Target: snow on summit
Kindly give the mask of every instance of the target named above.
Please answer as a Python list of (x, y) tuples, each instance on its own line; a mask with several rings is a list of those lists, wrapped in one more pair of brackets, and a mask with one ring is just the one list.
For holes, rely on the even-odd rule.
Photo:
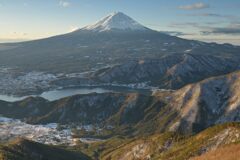
[(107, 31), (115, 29), (120, 30), (147, 30), (147, 28), (137, 22), (128, 16), (121, 12), (115, 12), (102, 19), (96, 23), (95, 24), (84, 27), (83, 30), (90, 30), (102, 32), (103, 31)]

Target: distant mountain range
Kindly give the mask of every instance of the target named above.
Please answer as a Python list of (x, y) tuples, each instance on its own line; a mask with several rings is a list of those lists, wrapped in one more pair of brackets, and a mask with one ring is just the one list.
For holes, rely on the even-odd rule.
[(91, 25), (70, 33), (43, 39), (25, 42), (0, 44), (0, 64), (9, 67), (17, 67), (24, 70), (36, 70), (52, 72), (79, 72), (99, 69), (107, 65), (112, 65), (121, 64), (127, 60), (136, 60), (148, 58), (157, 59), (165, 55), (190, 53), (188, 54), (213, 55), (232, 57), (238, 57), (239, 53), (240, 47), (227, 44), (206, 43), (192, 40), (187, 40), (168, 35), (162, 32), (155, 31), (143, 26), (123, 13), (117, 12), (104, 18), (95, 24)]

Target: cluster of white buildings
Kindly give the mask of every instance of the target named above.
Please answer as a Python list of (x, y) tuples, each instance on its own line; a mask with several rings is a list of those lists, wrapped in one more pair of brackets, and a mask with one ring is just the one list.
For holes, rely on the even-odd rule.
[(42, 90), (45, 90), (50, 88), (51, 87), (50, 82), (56, 80), (57, 78), (55, 75), (47, 73), (39, 72), (31, 72), (27, 73), (19, 72), (15, 72), (10, 69), (2, 68), (0, 68), (0, 93), (3, 94), (9, 94), (22, 95), (26, 92), (31, 93), (36, 93)]
[[(31, 140), (37, 142), (45, 144), (58, 145), (68, 145), (72, 146), (76, 145), (78, 141), (80, 141), (84, 143), (94, 143), (92, 142), (102, 141), (101, 139), (85, 138), (74, 138), (71, 127), (66, 127), (66, 126), (62, 129), (58, 129), (58, 124), (54, 123), (43, 125), (33, 125), (25, 123), (19, 120), (9, 118), (1, 117), (0, 115), (0, 141), (8, 141), (12, 139), (19, 138), (19, 137)], [(77, 128), (81, 129), (85, 129), (87, 132), (92, 130), (94, 126), (90, 125), (85, 125), (87, 126), (80, 126)]]

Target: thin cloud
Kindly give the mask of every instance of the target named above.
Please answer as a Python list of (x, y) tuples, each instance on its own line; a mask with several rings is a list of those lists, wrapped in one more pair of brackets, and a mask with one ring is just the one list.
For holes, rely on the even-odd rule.
[(19, 42), (31, 40), (32, 39), (28, 39), (26, 38), (27, 39), (21, 38), (11, 38), (13, 39), (9, 38), (0, 38), (0, 42), (2, 43), (13, 42)]
[(198, 27), (201, 26), (197, 23), (193, 22), (188, 22), (184, 23), (173, 23), (169, 25), (169, 27), (178, 28), (194, 27)]
[(203, 13), (201, 14), (192, 14), (189, 16), (195, 16), (208, 17), (221, 17), (219, 18), (223, 17), (227, 17), (224, 15), (212, 13)]
[(164, 31), (163, 33), (173, 36), (182, 36), (191, 35), (195, 35), (192, 33), (186, 33), (178, 31)]
[(231, 22), (227, 25), (222, 27), (210, 27), (203, 29), (203, 32), (202, 30), (201, 34), (206, 35), (213, 35), (211, 34), (218, 35), (226, 35), (239, 36), (240, 34), (240, 21), (233, 21), (235, 22)]
[(188, 16), (192, 16), (207, 17), (220, 18), (235, 19), (239, 18), (239, 17), (231, 15), (227, 15), (212, 13), (203, 13), (199, 14), (191, 14)]
[(72, 4), (70, 2), (61, 0), (59, 3), (59, 6), (66, 8), (70, 6)]
[(240, 24), (239, 22), (231, 23), (225, 27), (215, 27), (212, 25), (221, 24), (218, 22), (214, 23), (206, 25), (207, 24), (202, 24), (191, 22), (187, 22), (185, 23), (174, 23), (170, 25), (169, 26), (169, 27), (178, 28), (186, 28), (190, 27), (199, 29), (199, 31), (201, 35), (235, 35), (239, 36), (240, 34)]
[(203, 3), (194, 3), (196, 4), (186, 5), (180, 6), (177, 8), (184, 10), (194, 10), (205, 9), (211, 7), (207, 4)]
[(240, 28), (240, 21), (234, 21), (236, 22), (231, 22), (229, 26), (233, 28)]
[(239, 36), (240, 34), (240, 28), (237, 28), (227, 27), (225, 28), (210, 28), (210, 30), (208, 31), (202, 31), (201, 33), (204, 35), (209, 35), (213, 34), (224, 35), (222, 34), (227, 35), (235, 35)]

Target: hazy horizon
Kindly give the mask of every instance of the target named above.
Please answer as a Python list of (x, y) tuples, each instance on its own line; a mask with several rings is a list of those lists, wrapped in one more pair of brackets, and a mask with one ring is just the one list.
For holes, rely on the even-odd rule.
[(158, 1), (154, 0), (150, 3), (140, 0), (133, 0), (130, 2), (125, 0), (119, 1), (104, 1), (100, 2), (96, 0), (87, 1), (83, 0), (63, 0), (41, 1), (17, 0), (8, 1), (6, 0), (0, 0), (0, 17), (2, 21), (0, 23), (1, 28), (0, 33), (0, 43), (9, 42), (19, 42), (28, 40), (32, 40), (49, 37), (70, 32), (83, 27), (87, 25), (92, 24), (111, 13), (117, 11), (123, 12), (145, 26), (154, 30), (168, 32), (179, 37), (204, 41), (208, 42), (227, 43), (231, 43), (236, 45), (240, 45), (240, 38), (238, 38), (240, 34), (240, 13), (239, 9), (240, 3), (233, 0), (226, 1), (222, 0), (213, 0), (209, 1), (205, 0), (199, 1), (190, 0), (176, 1), (171, 0), (166, 2), (162, 0)]

